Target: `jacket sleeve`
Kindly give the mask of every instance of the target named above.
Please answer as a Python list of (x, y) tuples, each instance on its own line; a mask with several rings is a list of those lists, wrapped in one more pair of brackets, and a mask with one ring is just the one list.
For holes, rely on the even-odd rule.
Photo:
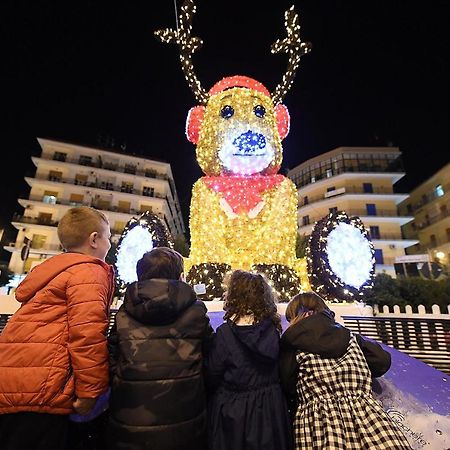
[(289, 400), (297, 397), (296, 387), (298, 379), (298, 373), (299, 369), (298, 364), (296, 360), (296, 350), (285, 345), (281, 345), (280, 350), (279, 363), (279, 367), (280, 379), (281, 385), (286, 396)]
[(101, 267), (90, 264), (81, 264), (74, 269), (67, 283), (67, 292), (68, 346), (75, 382), (75, 395), (80, 398), (96, 398), (108, 388), (108, 353), (106, 336), (108, 325), (108, 307), (110, 284), (108, 273)]
[(109, 375), (111, 382), (116, 370), (118, 360), (119, 346), (119, 337), (117, 331), (117, 323), (115, 318), (113, 326), (108, 337), (108, 342), (109, 364)]
[(206, 383), (209, 390), (215, 390), (219, 386), (222, 381), (226, 366), (227, 353), (224, 339), (220, 328), (217, 333), (213, 337), (206, 361)]
[(365, 339), (360, 335), (356, 335), (356, 339), (364, 355), (367, 362), (372, 375), (372, 377), (379, 377), (385, 374), (389, 369), (391, 365), (391, 357), (390, 353), (384, 350), (378, 343)]

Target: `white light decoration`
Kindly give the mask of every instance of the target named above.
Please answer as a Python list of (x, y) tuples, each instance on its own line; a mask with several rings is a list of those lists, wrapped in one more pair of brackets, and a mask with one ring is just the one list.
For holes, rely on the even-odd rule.
[(136, 265), (143, 255), (153, 249), (153, 237), (147, 228), (140, 225), (137, 225), (128, 232), (124, 237), (121, 243), (120, 250), (117, 255), (117, 260), (116, 265), (120, 279), (127, 284), (137, 281)]
[(132, 218), (127, 224), (119, 240), (116, 252), (116, 261), (115, 265), (118, 275), (117, 282), (121, 290), (124, 290), (127, 284), (137, 281), (136, 265), (143, 255), (156, 247), (168, 247), (173, 248), (173, 240), (166, 226), (158, 216), (147, 211), (137, 218)]
[(313, 290), (329, 301), (362, 301), (367, 290), (372, 288), (375, 266), (374, 247), (362, 222), (359, 217), (348, 217), (344, 211), (338, 211), (330, 214), (316, 223), (311, 234), (307, 251), (308, 276)]
[(268, 140), (260, 129), (253, 127), (249, 130), (249, 124), (241, 124), (228, 130), (223, 140), (223, 143), (218, 153), (218, 156), (224, 167), (226, 169), (237, 175), (251, 175), (259, 173), (269, 166), (275, 155), (275, 151)]
[(359, 229), (352, 225), (345, 223), (340, 223), (328, 234), (327, 245), (327, 249), (328, 259), (331, 270), (345, 283), (358, 289), (370, 278), (373, 265), (372, 261), (373, 257), (371, 248), (368, 240)]

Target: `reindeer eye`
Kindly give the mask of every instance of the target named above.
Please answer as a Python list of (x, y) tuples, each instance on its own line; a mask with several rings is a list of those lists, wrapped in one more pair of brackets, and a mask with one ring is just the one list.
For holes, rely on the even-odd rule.
[(265, 116), (266, 111), (264, 107), (265, 106), (260, 105), (256, 105), (254, 108), (254, 113), (257, 117), (261, 118)]
[(227, 119), (231, 118), (234, 114), (234, 110), (232, 106), (228, 105), (226, 105), (222, 108), (220, 113), (223, 118)]

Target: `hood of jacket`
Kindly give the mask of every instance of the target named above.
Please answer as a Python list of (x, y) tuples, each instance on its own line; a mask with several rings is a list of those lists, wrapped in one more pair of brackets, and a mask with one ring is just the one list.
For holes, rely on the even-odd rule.
[(254, 325), (237, 325), (231, 321), (228, 322), (235, 337), (241, 342), (243, 346), (249, 350), (254, 358), (261, 362), (268, 363), (272, 363), (278, 359), (279, 351), (279, 335), (275, 327), (270, 319), (266, 319)]
[(346, 352), (350, 339), (350, 331), (336, 322), (331, 316), (325, 313), (319, 313), (301, 320), (288, 328), (281, 337), (281, 344), (296, 350), (314, 353), (326, 358), (339, 358)]
[(197, 297), (191, 286), (184, 282), (178, 280), (156, 279), (150, 279), (133, 283), (127, 287), (124, 303), (125, 310), (134, 318), (142, 323), (152, 325), (166, 325), (174, 322), (182, 312), (197, 301)]
[(21, 303), (25, 303), (31, 299), (36, 293), (42, 289), (53, 279), (58, 275), (73, 266), (86, 263), (98, 264), (104, 266), (106, 270), (111, 271), (111, 266), (99, 259), (88, 255), (72, 252), (67, 252), (53, 257), (43, 262), (34, 268), (19, 285), (15, 292), (16, 300)]

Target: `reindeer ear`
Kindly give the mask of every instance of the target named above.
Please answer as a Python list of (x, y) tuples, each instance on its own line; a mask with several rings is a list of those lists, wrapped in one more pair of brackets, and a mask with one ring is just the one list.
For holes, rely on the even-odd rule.
[(290, 118), (288, 108), (283, 104), (280, 103), (275, 106), (275, 113), (278, 131), (281, 139), (282, 140), (288, 135), (290, 127)]
[(196, 106), (189, 110), (186, 122), (186, 127), (185, 131), (188, 140), (194, 144), (197, 144), (199, 137), (200, 128), (202, 123), (204, 114), (205, 108), (204, 106)]

